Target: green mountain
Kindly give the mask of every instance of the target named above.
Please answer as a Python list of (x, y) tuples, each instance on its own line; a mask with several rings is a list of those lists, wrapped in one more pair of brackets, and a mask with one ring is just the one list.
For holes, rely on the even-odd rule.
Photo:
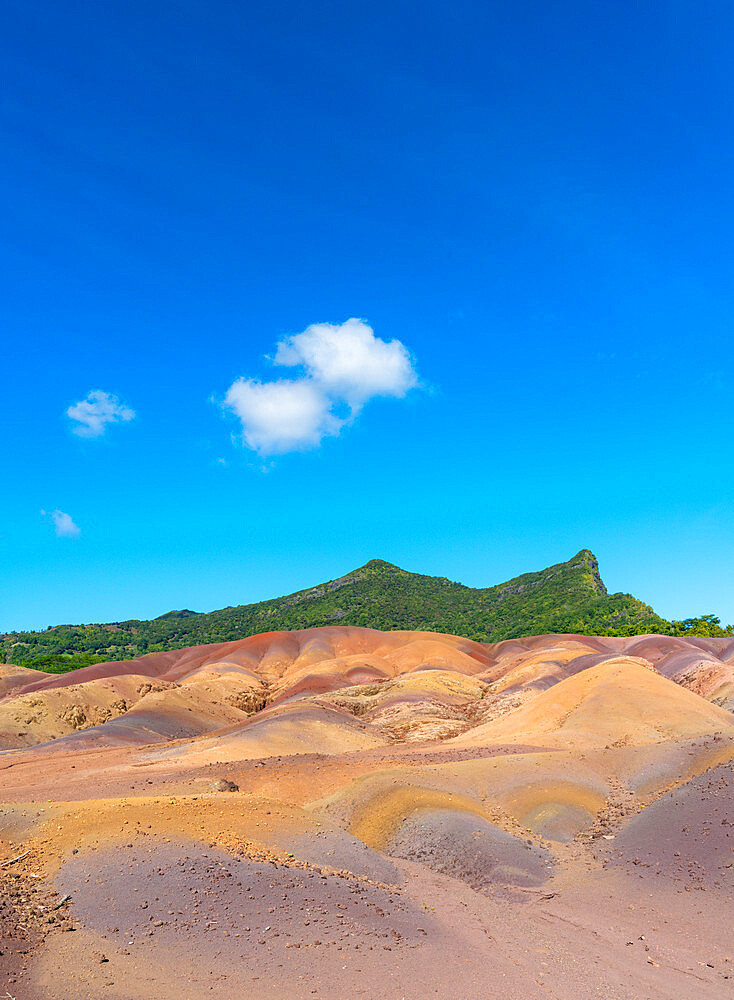
[(453, 633), (486, 642), (521, 636), (565, 632), (604, 635), (630, 635), (652, 632), (659, 633), (732, 634), (721, 629), (713, 616), (673, 623), (660, 618), (648, 605), (625, 593), (609, 594), (601, 578), (595, 556), (584, 549), (572, 559), (489, 588), (471, 588), (444, 578), (410, 573), (384, 561), (374, 560), (345, 576), (287, 596), (207, 613), (196, 613), (189, 610), (172, 611), (153, 620), (84, 625), (59, 625), (40, 632), (17, 632), (0, 636), (3, 661), (61, 671), (100, 660), (133, 658), (144, 653), (228, 640), (280, 629), (301, 629), (326, 625), (361, 625), (385, 630), (406, 629)]

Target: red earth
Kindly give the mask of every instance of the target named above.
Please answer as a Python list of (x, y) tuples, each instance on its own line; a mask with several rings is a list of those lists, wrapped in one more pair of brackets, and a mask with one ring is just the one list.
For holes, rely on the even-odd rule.
[(61, 676), (0, 665), (0, 1000), (243, 998), (369, 997), (373, 1000), (416, 1000), (431, 996), (517, 1000), (589, 998), (721, 998), (734, 994), (734, 714), (734, 640), (550, 635), (486, 645), (447, 635), (333, 627), (263, 636), (93, 666)]

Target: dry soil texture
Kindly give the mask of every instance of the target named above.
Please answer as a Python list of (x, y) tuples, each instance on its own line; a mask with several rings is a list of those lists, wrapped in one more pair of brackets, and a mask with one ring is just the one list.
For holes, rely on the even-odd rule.
[(643, 636), (630, 639), (556, 635), (485, 645), (446, 635), (333, 627), (293, 633), (270, 633), (234, 642), (163, 653), (52, 676), (7, 665), (0, 667), (0, 1000), (311, 998), (577, 1000), (704, 1000), (734, 995), (734, 641)]

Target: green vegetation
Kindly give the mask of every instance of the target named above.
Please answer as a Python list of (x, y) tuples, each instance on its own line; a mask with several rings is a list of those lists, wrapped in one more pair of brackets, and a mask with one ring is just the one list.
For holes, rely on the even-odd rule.
[(34, 655), (27, 659), (22, 659), (22, 666), (42, 670), (49, 673), (64, 673), (99, 662), (104, 662), (108, 657), (86, 653), (43, 653), (39, 655)]
[(675, 621), (671, 623), (674, 629), (675, 634), (705, 637), (725, 637), (734, 635), (734, 625), (722, 626), (719, 618), (710, 614), (695, 618), (690, 618), (681, 622)]
[(597, 560), (589, 550), (582, 550), (573, 559), (490, 588), (475, 589), (441, 578), (410, 573), (377, 559), (344, 577), (285, 597), (206, 613), (174, 610), (151, 621), (131, 621), (100, 625), (59, 625), (40, 632), (18, 632), (0, 636), (3, 661), (49, 670), (62, 671), (106, 659), (127, 659), (151, 652), (236, 639), (266, 631), (308, 628), (327, 625), (358, 625), (387, 630), (404, 629), (453, 633), (482, 641), (493, 641), (530, 635), (567, 632), (602, 635), (633, 635), (643, 633), (699, 635), (733, 635), (732, 626), (724, 630), (712, 614), (675, 623), (660, 618), (650, 607), (628, 594), (608, 594), (599, 574)]

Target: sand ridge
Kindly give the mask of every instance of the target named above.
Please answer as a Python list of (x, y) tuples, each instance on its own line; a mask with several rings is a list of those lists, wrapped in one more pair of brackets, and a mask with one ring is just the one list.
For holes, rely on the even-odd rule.
[[(5, 665), (0, 680), (0, 863), (0, 881), (8, 888), (0, 919), (0, 986), (23, 998), (171, 998), (201, 993), (218, 998), (366, 996), (391, 1000), (439, 995), (574, 1000), (589, 998), (721, 998), (734, 982), (727, 927), (733, 914), (731, 769), (734, 758), (734, 716), (722, 706), (734, 646), (726, 641), (548, 636), (484, 645), (454, 636), (333, 627), (161, 653), (54, 677)], [(700, 933), (701, 906), (714, 909), (721, 919)]]

